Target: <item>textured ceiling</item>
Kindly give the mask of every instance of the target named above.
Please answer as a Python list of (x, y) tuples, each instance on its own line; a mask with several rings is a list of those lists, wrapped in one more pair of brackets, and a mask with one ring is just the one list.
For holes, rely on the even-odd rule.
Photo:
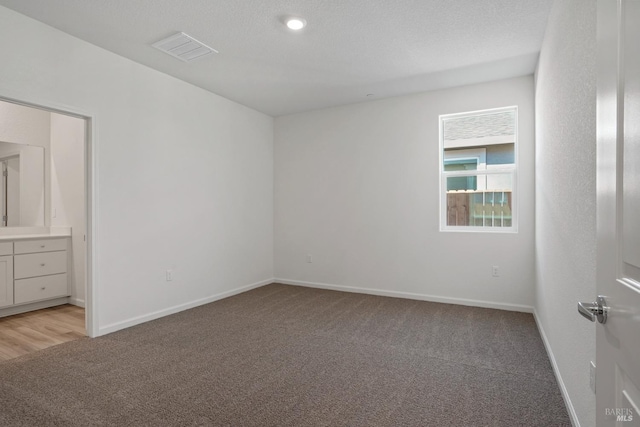
[[(0, 0), (0, 4), (106, 49), (273, 116), (441, 88), (530, 74), (534, 71), (552, 0), (217, 0)], [(150, 44), (181, 30), (221, 52), (192, 63), (184, 63), (153, 48)], [(303, 16), (309, 23), (302, 32), (294, 33), (281, 24), (282, 15)]]

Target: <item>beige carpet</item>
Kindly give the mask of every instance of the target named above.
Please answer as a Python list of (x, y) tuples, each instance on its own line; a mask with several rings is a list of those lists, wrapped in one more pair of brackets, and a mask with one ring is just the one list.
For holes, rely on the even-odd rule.
[(530, 314), (328, 291), (275, 284), (96, 339), (80, 340), (0, 363), (0, 426), (544, 426), (570, 426), (570, 421), (534, 321)]

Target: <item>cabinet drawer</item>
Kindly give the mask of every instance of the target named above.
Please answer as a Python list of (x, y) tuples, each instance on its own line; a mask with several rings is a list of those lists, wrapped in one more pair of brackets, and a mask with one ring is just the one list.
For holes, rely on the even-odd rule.
[(29, 240), (21, 241), (15, 241), (15, 254), (21, 254), (54, 251), (62, 251), (67, 249), (67, 238), (58, 238), (54, 239)]
[(37, 277), (25, 279), (15, 280), (15, 285), (14, 294), (15, 304), (19, 304), (53, 298), (68, 296), (68, 288), (67, 273), (41, 277)]
[(20, 279), (30, 277), (48, 275), (62, 273), (66, 273), (67, 269), (67, 251), (58, 251), (56, 252), (48, 252), (17, 255), (14, 256), (14, 279)]
[(0, 256), (5, 255), (12, 255), (13, 253), (13, 242), (0, 242)]

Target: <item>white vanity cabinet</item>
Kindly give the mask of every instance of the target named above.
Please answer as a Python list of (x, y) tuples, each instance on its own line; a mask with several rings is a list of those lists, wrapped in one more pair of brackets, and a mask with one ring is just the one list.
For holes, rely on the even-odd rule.
[(54, 236), (43, 238), (28, 238), (9, 241), (3, 239), (0, 243), (0, 316), (18, 313), (65, 303), (70, 295), (68, 274), (69, 255), (68, 257), (69, 238), (65, 236)]
[(10, 306), (14, 304), (13, 262), (13, 242), (0, 242), (0, 308)]
[(0, 308), (9, 306), (14, 304), (13, 303), (13, 242), (0, 242)]

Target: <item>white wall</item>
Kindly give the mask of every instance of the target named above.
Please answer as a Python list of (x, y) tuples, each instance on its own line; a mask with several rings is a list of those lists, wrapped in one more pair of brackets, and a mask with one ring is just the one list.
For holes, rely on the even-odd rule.
[[(534, 292), (534, 162), (534, 89), (532, 76), (327, 109), (276, 118), (275, 134), (275, 266), (277, 278), (288, 283), (306, 283), (387, 294), (450, 301), (463, 300), (484, 301), (493, 306), (520, 309), (532, 308)], [(520, 218), (518, 233), (455, 233), (439, 231), (438, 118), (439, 114), (456, 113), (512, 105), (519, 105), (519, 159), (518, 182)], [(494, 264), (500, 267), (500, 277), (491, 277), (491, 268)], [(306, 263), (306, 254), (312, 254), (313, 263)]]
[(47, 160), (46, 158), (48, 147), (32, 146), (21, 146), (20, 152), (20, 226), (43, 226), (48, 225), (46, 214), (47, 201), (49, 198), (47, 189), (49, 180), (46, 174), (47, 168)]
[(0, 101), (0, 141), (32, 145), (47, 146), (49, 142), (50, 122), (50, 113), (43, 110), (27, 107), (7, 102)]
[(590, 301), (596, 298), (596, 232), (596, 38), (596, 0), (557, 0), (554, 5), (548, 23), (537, 74), (536, 97), (536, 309), (538, 320), (557, 365), (558, 370), (580, 426), (595, 426), (595, 397), (589, 386), (589, 362), (595, 359), (595, 326), (577, 314), (576, 301)]
[[(48, 190), (49, 185), (46, 173), (45, 150), (48, 150), (50, 142), (50, 113), (42, 110), (0, 101), (0, 141), (18, 144), (21, 145), (0, 144), (0, 153), (14, 153), (20, 151), (22, 167), (20, 175), (21, 179), (20, 202), (20, 225), (25, 226), (41, 226), (48, 225), (45, 210), (48, 199)], [(42, 149), (34, 147), (43, 147)]]
[(80, 306), (85, 306), (85, 242), (84, 237), (86, 224), (85, 219), (85, 177), (84, 173), (85, 163), (85, 120), (61, 114), (51, 113), (50, 169), (51, 173), (51, 226), (68, 227), (72, 228), (70, 273), (68, 274), (72, 291), (71, 302)]
[[(0, 48), (4, 63), (0, 70), (0, 96), (65, 108), (94, 116), (96, 235), (95, 266), (99, 333), (105, 333), (200, 303), (249, 285), (260, 283), (273, 277), (273, 118), (86, 43), (0, 6)], [(174, 269), (174, 281), (165, 282), (166, 269)]]

